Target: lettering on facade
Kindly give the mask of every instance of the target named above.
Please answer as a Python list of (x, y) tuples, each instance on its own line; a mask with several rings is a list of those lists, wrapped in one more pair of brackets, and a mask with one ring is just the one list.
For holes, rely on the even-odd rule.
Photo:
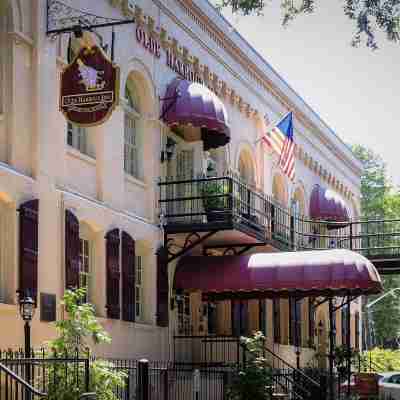
[(194, 70), (192, 64), (182, 62), (170, 49), (166, 49), (166, 63), (168, 67), (174, 71), (180, 76), (185, 79), (192, 82), (196, 82), (201, 84), (205, 84), (203, 80)]
[[(165, 51), (166, 57), (166, 65), (180, 76), (185, 79), (192, 82), (204, 83), (203, 79), (195, 71), (192, 64), (183, 62), (180, 58), (176, 56), (172, 50), (168, 49)], [(148, 34), (144, 28), (139, 25), (136, 29), (136, 39), (143, 47), (157, 58), (160, 59), (161, 57), (161, 45), (159, 41), (155, 38)]]
[(147, 50), (157, 58), (161, 58), (161, 46), (159, 42), (148, 34), (140, 25), (136, 29), (136, 38), (139, 43)]
[(64, 115), (68, 121), (81, 126), (93, 126), (101, 124), (109, 118), (118, 101), (119, 81), (119, 68), (112, 63), (98, 46), (82, 48), (76, 58), (61, 72), (60, 95), (60, 110)]

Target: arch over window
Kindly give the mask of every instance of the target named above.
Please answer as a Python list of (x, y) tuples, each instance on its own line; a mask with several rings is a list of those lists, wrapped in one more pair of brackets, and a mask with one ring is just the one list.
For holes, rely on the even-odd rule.
[(293, 194), (291, 201), (291, 210), (293, 214), (302, 216), (305, 215), (306, 205), (305, 200), (305, 196), (304, 191), (301, 187), (297, 187)]
[(256, 182), (254, 161), (251, 152), (247, 149), (241, 149), (239, 156), (238, 165), (238, 169), (241, 180), (245, 182), (250, 185), (254, 186)]
[(139, 92), (136, 84), (132, 78), (130, 76), (127, 81), (125, 87), (125, 91), (124, 95), (127, 102), (128, 107), (129, 107), (133, 110), (138, 113), (140, 113), (140, 107)]
[(273, 179), (272, 190), (272, 195), (273, 197), (280, 205), (285, 206), (287, 205), (287, 190), (285, 180), (281, 174), (276, 174)]

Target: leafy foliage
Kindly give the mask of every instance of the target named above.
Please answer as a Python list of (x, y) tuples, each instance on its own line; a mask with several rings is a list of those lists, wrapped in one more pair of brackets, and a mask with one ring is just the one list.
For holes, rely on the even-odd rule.
[[(48, 353), (49, 358), (60, 356), (67, 359), (76, 359), (75, 363), (49, 363), (46, 376), (48, 389), (48, 400), (76, 400), (85, 390), (85, 366), (82, 360), (90, 358), (91, 354), (90, 344), (110, 343), (111, 339), (96, 319), (93, 305), (83, 302), (85, 298), (86, 288), (73, 290), (66, 290), (62, 303), (68, 318), (56, 322), (57, 338), (47, 343)], [(117, 390), (124, 387), (126, 376), (125, 372), (117, 371), (112, 364), (106, 361), (98, 360), (90, 362), (89, 373), (89, 390), (96, 393), (98, 400), (118, 400)]]
[[(385, 33), (389, 41), (398, 42), (400, 38), (400, 0), (377, 0), (373, 1), (363, 0), (344, 0), (344, 14), (354, 22), (356, 30), (352, 42), (353, 46), (357, 46), (364, 40), (365, 45), (374, 50), (377, 48), (377, 44), (375, 32), (376, 27)], [(254, 14), (261, 14), (268, 3), (267, 0), (216, 0), (217, 8), (230, 7), (233, 13), (241, 12), (245, 15)], [(280, 0), (281, 7), (283, 12), (283, 25), (285, 26), (297, 16), (301, 14), (313, 13), (317, 0), (300, 0), (295, 3), (293, 0)]]
[[(387, 177), (386, 166), (382, 158), (371, 150), (361, 145), (356, 145), (352, 147), (353, 152), (362, 163), (364, 167), (363, 173), (361, 177), (361, 210), (362, 216), (371, 219), (381, 219), (400, 218), (400, 196), (398, 192), (394, 192)], [(400, 330), (400, 315), (399, 311), (400, 303), (400, 298), (395, 296), (387, 296), (373, 306), (371, 312), (374, 325), (374, 329), (377, 343), (381, 346), (387, 345), (387, 339), (391, 340), (399, 336)], [(383, 284), (386, 292), (392, 289), (400, 286), (400, 277), (396, 275), (383, 277)], [(385, 242), (385, 245), (397, 245), (398, 237), (388, 237), (389, 243)], [(382, 231), (382, 226), (378, 226), (377, 229)]]
[(261, 332), (257, 332), (251, 337), (245, 338), (241, 338), (242, 343), (247, 351), (247, 356), (246, 364), (238, 373), (231, 386), (228, 391), (228, 400), (245, 400), (249, 399), (254, 400), (266, 400), (270, 398), (270, 390), (272, 386), (272, 372), (265, 359), (263, 356), (263, 350), (265, 339)]
[(386, 349), (374, 348), (374, 349), (363, 354), (362, 360), (365, 366), (369, 368), (370, 362), (376, 372), (400, 371), (400, 350), (392, 350)]

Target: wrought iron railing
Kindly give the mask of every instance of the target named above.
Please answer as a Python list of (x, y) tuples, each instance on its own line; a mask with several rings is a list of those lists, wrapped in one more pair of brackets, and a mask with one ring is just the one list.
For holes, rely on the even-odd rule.
[(242, 182), (230, 176), (215, 178), (201, 178), (186, 180), (167, 180), (159, 183), (160, 189), (160, 210), (164, 223), (168, 226), (178, 227), (183, 225), (198, 226), (207, 224), (212, 225), (224, 225), (229, 226), (234, 223), (239, 224), (244, 228), (264, 236), (266, 228), (269, 224), (267, 217), (269, 213), (267, 209), (269, 202), (265, 196), (256, 192)]
[(322, 250), (336, 248), (348, 249), (358, 252), (371, 259), (400, 258), (400, 219), (364, 219), (339, 222), (312, 220), (304, 216), (293, 214), (290, 210), (279, 204), (272, 198), (258, 191), (232, 176), (211, 178), (198, 178), (180, 181), (168, 179), (159, 183), (160, 191), (160, 212), (164, 225), (183, 232), (185, 228), (191, 231), (195, 228), (215, 228), (219, 226), (223, 229), (225, 223), (227, 229), (234, 223), (239, 224), (242, 230), (247, 230), (270, 242), (279, 249), (288, 251), (311, 250)]

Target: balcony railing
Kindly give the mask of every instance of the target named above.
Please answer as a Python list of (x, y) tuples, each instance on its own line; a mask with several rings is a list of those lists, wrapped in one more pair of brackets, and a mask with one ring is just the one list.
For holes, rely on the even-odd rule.
[(373, 260), (400, 258), (400, 219), (379, 219), (371, 220), (363, 219), (344, 222), (316, 221), (291, 213), (290, 210), (280, 205), (270, 197), (258, 192), (233, 176), (211, 178), (201, 178), (186, 180), (175, 180), (167, 179), (159, 183), (160, 189), (160, 207), (165, 229), (171, 233), (232, 229), (237, 229), (272, 245), (281, 250), (293, 251), (306, 250), (320, 250), (336, 248), (342, 248), (356, 251)]
[(240, 181), (230, 176), (214, 178), (202, 178), (187, 180), (167, 180), (159, 183), (160, 189), (160, 206), (166, 229), (172, 232), (187, 232), (188, 227), (199, 230), (224, 229), (231, 229), (235, 226), (240, 226), (241, 230), (264, 241), (266, 233), (266, 229), (269, 224), (267, 217), (270, 213), (267, 208), (270, 203), (264, 195), (258, 193)]

